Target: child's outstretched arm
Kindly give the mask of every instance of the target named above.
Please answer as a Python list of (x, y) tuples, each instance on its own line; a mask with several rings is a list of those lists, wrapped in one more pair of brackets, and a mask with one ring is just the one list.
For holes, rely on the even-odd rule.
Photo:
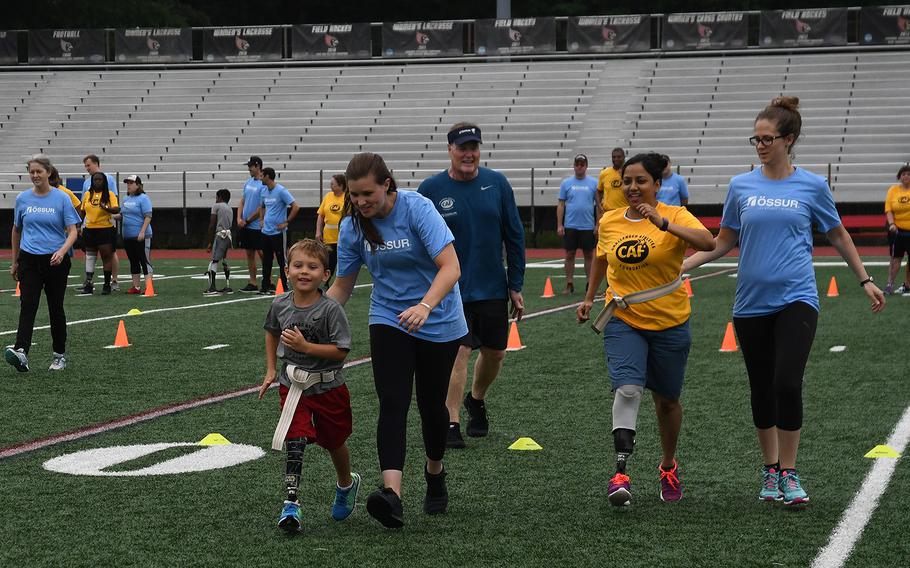
[(259, 390), (258, 397), (261, 400), (269, 387), (277, 378), (277, 350), (279, 338), (266, 330), (265, 335), (265, 356), (267, 368), (263, 382)]

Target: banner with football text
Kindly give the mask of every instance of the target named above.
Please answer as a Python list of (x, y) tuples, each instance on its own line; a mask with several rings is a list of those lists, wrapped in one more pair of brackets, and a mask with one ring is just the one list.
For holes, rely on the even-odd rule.
[(204, 61), (209, 62), (249, 62), (278, 61), (282, 60), (283, 44), (283, 31), (282, 27), (252, 26), (250, 27), (227, 27), (208, 29), (203, 30), (203, 45)]
[(292, 59), (344, 59), (371, 58), (371, 34), (369, 22), (348, 24), (297, 25), (293, 27), (292, 44)]
[(596, 53), (635, 52), (648, 51), (651, 46), (651, 21), (649, 15), (619, 15), (617, 16), (592, 16), (572, 17), (568, 18), (567, 39), (567, 50), (572, 53)]
[(105, 31), (100, 29), (49, 29), (47, 30), (29, 30), (29, 49), (28, 60), (30, 64), (94, 64), (105, 63)]
[(0, 31), (0, 65), (14, 65), (18, 63), (18, 45), (17, 47), (18, 32), (12, 31)]
[(812, 9), (761, 11), (759, 47), (800, 47), (845, 45), (847, 40), (847, 8), (828, 8), (826, 9)]
[(669, 14), (664, 17), (662, 29), (662, 49), (667, 50), (739, 49), (747, 47), (748, 37), (748, 26), (745, 12), (707, 12), (703, 13), (685, 13)]
[(860, 44), (880, 44), (893, 45), (910, 44), (910, 5), (861, 8), (861, 25)]
[(132, 29), (117, 29), (114, 34), (115, 42), (115, 61), (122, 63), (174, 63), (187, 62), (192, 59), (192, 28), (134, 28)]
[(383, 57), (421, 57), (460, 56), (464, 54), (463, 35), (463, 26), (462, 22), (444, 21), (425, 21), (421, 22), (387, 22), (382, 24), (382, 51)]
[(539, 18), (489, 19), (477, 20), (475, 24), (475, 54), (480, 55), (507, 55), (552, 53), (556, 51), (556, 22), (554, 17), (542, 17)]

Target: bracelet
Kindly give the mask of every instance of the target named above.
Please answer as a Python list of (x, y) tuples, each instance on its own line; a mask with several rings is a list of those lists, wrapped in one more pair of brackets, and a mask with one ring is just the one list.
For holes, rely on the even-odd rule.
[(429, 311), (432, 311), (433, 308), (428, 304), (422, 301), (418, 303), (420, 304), (419, 305), (426, 307)]
[(669, 222), (668, 218), (664, 217), (663, 222), (660, 228), (659, 227), (660, 231), (666, 232), (667, 231), (669, 226)]
[(874, 281), (872, 277), (868, 277), (868, 278), (860, 282), (859, 284), (861, 288), (865, 286), (865, 285), (869, 283), (873, 283)]

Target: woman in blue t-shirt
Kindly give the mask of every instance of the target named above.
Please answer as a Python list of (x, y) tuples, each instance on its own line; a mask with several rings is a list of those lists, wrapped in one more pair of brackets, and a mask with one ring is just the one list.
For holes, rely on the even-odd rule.
[(131, 175), (124, 178), (127, 188), (127, 195), (121, 200), (121, 210), (124, 248), (129, 259), (131, 269), (132, 285), (127, 294), (137, 295), (142, 293), (139, 288), (140, 280), (140, 273), (145, 276), (147, 288), (152, 279), (152, 267), (149, 261), (152, 231), (150, 224), (153, 209), (149, 196), (145, 194), (141, 177), (137, 175)]
[(4, 359), (22, 373), (29, 370), (28, 355), (42, 288), (47, 298), (53, 347), (53, 360), (49, 370), (63, 370), (66, 365), (66, 319), (63, 303), (71, 264), (68, 252), (77, 238), (77, 227), (81, 220), (67, 194), (48, 184), (52, 166), (48, 157), (38, 154), (28, 161), (28, 171), (34, 187), (17, 195), (11, 236), (12, 246), (11, 277), (19, 282), (21, 297), (19, 322), (15, 344), (5, 349)]
[(377, 154), (363, 153), (351, 159), (346, 171), (348, 184), (345, 201), (345, 217), (341, 224), (338, 245), (338, 276), (327, 294), (342, 304), (348, 300), (355, 284), (361, 265), (365, 264), (373, 279), (369, 319), (370, 341), (375, 386), (380, 404), (377, 432), (377, 446), (384, 488), (371, 494), (367, 502), (367, 512), (388, 528), (401, 527), (403, 523), (401, 488), (407, 418), (414, 382), (426, 454), (424, 473), (427, 485), (423, 510), (428, 514), (445, 513), (448, 501), (443, 462), (448, 425), (448, 412), (445, 404), (450, 376), (461, 339), (467, 332), (458, 284), (460, 267), (453, 244), (454, 237), (431, 201), (416, 192), (398, 192), (396, 184), (382, 158)]
[(684, 272), (727, 254), (739, 242), (740, 254), (733, 318), (750, 382), (752, 413), (764, 462), (760, 499), (768, 501), (782, 500), (788, 505), (804, 503), (809, 501), (796, 470), (796, 460), (803, 417), (802, 392), (803, 375), (815, 333), (819, 308), (818, 293), (812, 261), (814, 223), (848, 264), (871, 303), (873, 313), (884, 309), (884, 296), (868, 275), (849, 235), (842, 225), (826, 180), (791, 164), (791, 152), (802, 131), (797, 97), (777, 97), (755, 117), (754, 134), (748, 141), (756, 148), (761, 167), (731, 179), (714, 252), (698, 252), (683, 262)]

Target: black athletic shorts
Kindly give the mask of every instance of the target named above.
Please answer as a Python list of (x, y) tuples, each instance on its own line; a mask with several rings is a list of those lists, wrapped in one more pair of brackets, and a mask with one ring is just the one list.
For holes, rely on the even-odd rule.
[(237, 247), (235, 248), (250, 250), (262, 250), (262, 235), (261, 230), (245, 227), (240, 229), (239, 230), (237, 236)]
[(508, 335), (508, 299), (494, 299), (464, 303), (464, 311), (468, 332), (461, 340), (461, 345), (467, 346), (476, 349), (480, 347), (485, 347), (496, 350), (506, 350)]
[(583, 230), (566, 228), (563, 238), (564, 250), (573, 252), (579, 248), (585, 252), (593, 250), (596, 244), (596, 236), (592, 230)]
[(108, 228), (85, 228), (83, 231), (83, 238), (84, 246), (89, 249), (96, 249), (100, 246), (107, 245), (116, 246), (117, 232), (115, 227)]
[(888, 237), (889, 247), (891, 258), (895, 258), (902, 259), (905, 254), (910, 251), (910, 231), (898, 230), (897, 234), (889, 232)]

